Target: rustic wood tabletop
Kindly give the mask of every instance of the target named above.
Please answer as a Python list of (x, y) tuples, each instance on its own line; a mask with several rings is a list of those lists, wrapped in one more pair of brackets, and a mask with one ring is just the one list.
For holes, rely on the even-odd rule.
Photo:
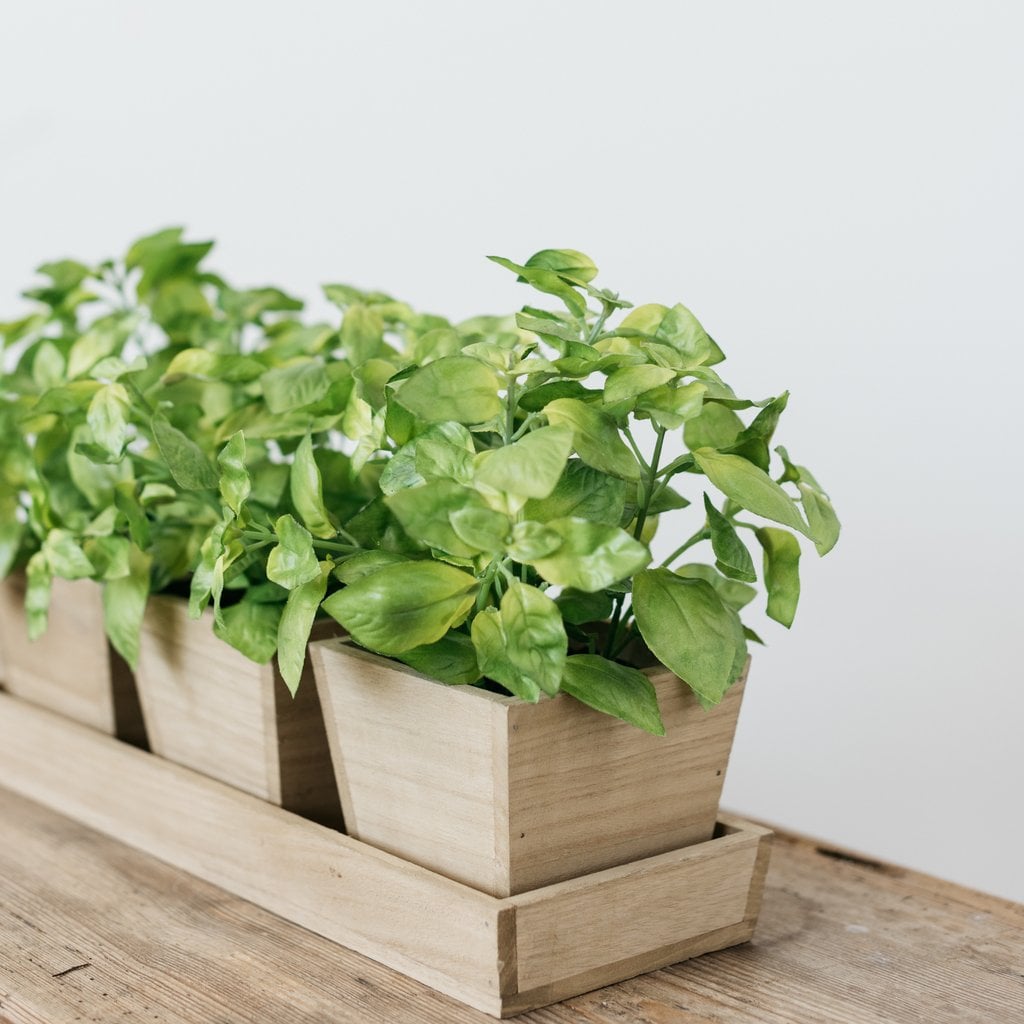
[[(111, 839), (0, 788), (0, 1023), (5, 1024), (156, 1022), (160, 1024), (369, 1024), (469, 1024), (492, 1018)], [(910, 871), (851, 856), (802, 838), (779, 834), (775, 843), (762, 915), (754, 941), (515, 1018), (531, 1024), (670, 1024), (768, 1024), (882, 1024), (966, 1022), (1012, 1024), (1024, 1021), (1024, 908)]]

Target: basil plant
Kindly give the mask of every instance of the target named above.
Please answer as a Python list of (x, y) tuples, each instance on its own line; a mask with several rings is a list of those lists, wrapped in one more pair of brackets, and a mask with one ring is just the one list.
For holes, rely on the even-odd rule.
[(303, 304), (275, 288), (237, 290), (201, 266), (213, 243), (186, 241), (175, 227), (136, 241), (123, 258), (91, 266), (67, 259), (38, 268), (46, 283), (25, 293), (34, 306), (24, 318), (0, 325), (4, 371), (0, 388), (0, 577), (18, 568), (27, 574), (27, 625), (33, 639), (45, 632), (52, 578), (91, 579), (102, 585), (107, 632), (114, 646), (131, 665), (136, 664), (142, 618), (149, 593), (188, 587), (204, 541), (222, 517), (219, 464), (229, 466), (236, 448), (223, 451), (225, 441), (244, 427), (250, 436), (245, 456), (254, 480), (252, 508), (278, 509), (289, 475), (276, 439), (303, 436), (331, 411), (310, 401), (300, 409), (278, 400), (290, 363), (322, 348), (332, 332), (295, 319)]
[[(543, 250), (522, 264), (491, 257), (540, 295), (513, 317), (481, 317), (459, 324), (416, 313), (388, 296), (333, 284), (325, 291), (344, 311), (329, 362), (299, 358), (282, 370), (281, 410), (290, 415), (304, 397), (334, 395), (335, 425), (313, 416), (290, 456), (289, 501), (275, 519), (248, 512), (252, 482), (245, 468), (248, 425), (244, 421), (220, 453), (223, 518), (207, 538), (192, 587), (195, 612), (252, 558), (264, 554), (268, 581), (289, 593), (279, 618), (267, 615), (265, 633), (279, 643), (283, 674), (296, 687), (310, 627), (318, 613), (334, 617), (360, 645), (446, 683), (497, 686), (529, 702), (561, 692), (657, 735), (664, 732), (653, 686), (641, 668), (659, 660), (687, 683), (707, 708), (717, 703), (742, 672), (752, 634), (739, 614), (755, 596), (758, 572), (751, 549), (759, 550), (768, 615), (788, 627), (797, 608), (801, 536), (825, 555), (838, 539), (839, 524), (828, 498), (811, 473), (772, 442), (787, 394), (756, 402), (738, 397), (719, 374), (723, 352), (685, 305), (632, 305), (596, 283), (597, 267), (574, 250)], [(676, 542), (673, 553), (656, 565), (648, 544), (662, 519)]]

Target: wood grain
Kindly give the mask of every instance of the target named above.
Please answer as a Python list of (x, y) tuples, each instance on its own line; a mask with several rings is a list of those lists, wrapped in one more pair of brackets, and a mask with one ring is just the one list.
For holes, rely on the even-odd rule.
[(22, 794), (167, 861), (338, 942), (349, 945), (495, 1014), (499, 1011), (497, 913), (498, 901), (170, 762), (106, 738), (9, 697), (0, 697), (0, 779)]
[[(749, 830), (646, 860), (641, 871), (628, 865), (549, 887), (515, 898), (519, 989), (535, 989), (684, 942), (695, 941), (708, 932), (728, 928), (745, 920), (750, 884), (761, 836)], [(751, 937), (752, 922), (742, 940)]]
[[(404, 976), (0, 788), (0, 1020), (7, 1024), (136, 1024), (252, 1024), (253, 1020), (301, 1024), (483, 1024), (492, 1019)], [(763, 911), (754, 941), (523, 1015), (523, 1024), (1015, 1024), (1024, 1016), (1024, 907), (867, 859), (850, 860), (806, 838), (776, 834)]]
[(294, 701), (274, 664), (257, 665), (214, 635), (211, 609), (198, 620), (189, 619), (185, 600), (160, 595), (150, 599), (144, 619), (136, 679), (151, 747), (156, 754), (315, 820), (334, 825), (341, 824), (339, 803), (331, 772), (329, 751), (319, 700), (308, 663)]
[(24, 607), (25, 581), (23, 574), (16, 573), (0, 582), (0, 644), (4, 651), (4, 686), (9, 692), (111, 735), (115, 732), (116, 720), (109, 647), (105, 632), (101, 587), (92, 581), (53, 579), (48, 630), (35, 642), (28, 639)]
[(713, 832), (746, 675), (714, 710), (704, 713), (689, 688), (664, 669), (652, 673), (668, 735), (658, 738), (564, 696), (531, 704), (474, 687), (447, 687), (343, 641), (312, 644), (311, 653), (328, 727), (347, 828), (351, 835), (496, 896), (516, 894), (707, 840)]
[(490, 897), (200, 775), (8, 697), (0, 700), (0, 777), (16, 791), (194, 873), (314, 931), (348, 945), (497, 1016), (610, 982), (749, 937), (751, 922), (745, 920), (758, 846), (767, 839), (766, 831), (744, 823), (725, 826), (723, 834), (707, 842), (505, 899)]

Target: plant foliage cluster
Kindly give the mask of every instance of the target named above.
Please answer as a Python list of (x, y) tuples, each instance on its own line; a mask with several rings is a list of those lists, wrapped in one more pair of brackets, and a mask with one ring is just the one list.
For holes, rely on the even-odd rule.
[[(839, 521), (816, 478), (773, 442), (787, 394), (756, 402), (738, 397), (719, 374), (723, 352), (685, 305), (632, 305), (596, 283), (597, 266), (576, 250), (543, 250), (522, 264), (491, 257), (536, 294), (515, 316), (482, 316), (458, 323), (417, 311), (386, 294), (331, 284), (323, 290), (341, 314), (331, 323), (307, 323), (301, 302), (273, 287), (238, 290), (203, 265), (212, 244), (188, 242), (178, 228), (136, 241), (123, 259), (91, 266), (68, 260), (42, 266), (29, 315), (0, 327), (5, 361), (0, 412), (0, 573), (25, 568), (29, 631), (43, 632), (52, 577), (102, 582), (109, 638), (130, 664), (137, 659), (141, 620), (149, 593), (187, 587), (194, 618), (211, 605), (216, 634), (257, 662), (277, 656), (285, 680), (297, 687), (313, 620), (326, 613), (343, 625), (357, 643), (449, 684), (496, 684), (527, 701), (562, 692), (656, 734), (663, 730), (653, 687), (641, 668), (650, 653), (686, 681), (706, 706), (716, 704), (742, 671), (752, 634), (739, 615), (763, 583), (769, 616), (789, 627), (799, 597), (800, 536), (824, 555), (838, 540)], [(654, 565), (649, 544), (657, 528), (672, 535), (674, 552)]]

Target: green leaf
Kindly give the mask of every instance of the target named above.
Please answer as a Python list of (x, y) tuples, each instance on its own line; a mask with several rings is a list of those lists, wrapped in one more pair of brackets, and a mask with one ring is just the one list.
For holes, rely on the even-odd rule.
[(801, 481), (798, 486), (802, 496), (802, 501), (815, 545), (819, 555), (824, 556), (834, 547), (838, 540), (841, 527), (837, 516), (831, 503), (825, 494), (818, 489)]
[(388, 496), (385, 501), (408, 535), (421, 543), (459, 557), (471, 557), (482, 550), (463, 539), (455, 529), (451, 515), (458, 510), (487, 508), (483, 499), (477, 492), (450, 481), (436, 480), (411, 489), (399, 491)]
[(16, 495), (8, 491), (0, 491), (0, 580), (6, 578), (17, 560), (26, 531), (26, 526), (16, 518), (18, 503)]
[(557, 272), (541, 266), (521, 266), (503, 257), (489, 256), (488, 259), (516, 273), (520, 281), (527, 282), (539, 291), (555, 295), (562, 300), (573, 315), (582, 321), (586, 314), (586, 303), (582, 296)]
[(398, 552), (383, 550), (371, 550), (357, 553), (348, 558), (334, 569), (335, 578), (345, 584), (350, 584), (363, 577), (373, 573), (383, 566), (411, 560), (407, 556)]
[(701, 579), (711, 584), (725, 604), (739, 611), (753, 601), (757, 595), (756, 587), (728, 578), (712, 566), (701, 563), (688, 563), (673, 569), (676, 574), (686, 578)]
[(620, 580), (630, 577), (649, 563), (650, 553), (646, 546), (632, 537), (623, 529), (574, 517), (550, 521), (547, 525), (562, 536), (563, 543), (554, 553), (531, 562), (544, 579), (557, 585), (571, 587), (587, 592), (602, 590)]
[(428, 331), (416, 338), (408, 352), (408, 357), (413, 365), (423, 365), (441, 358), (458, 354), (462, 349), (464, 342), (460, 335), (450, 327), (440, 327)]
[[(471, 482), (474, 474), (473, 443), (469, 434), (461, 425), (453, 423), (436, 424), (414, 440), (415, 469), (424, 481), (445, 480), (466, 484)], [(466, 434), (466, 443), (460, 438), (455, 440), (436, 435), (442, 430), (447, 431), (454, 427)]]
[(263, 603), (244, 598), (239, 603), (223, 609), (213, 626), (215, 635), (258, 664), (267, 664), (276, 652), (279, 623), (282, 617), (282, 608), (280, 604)]
[(414, 669), (431, 678), (450, 685), (472, 685), (480, 679), (481, 674), (477, 663), (475, 647), (470, 637), (462, 632), (452, 632), (433, 643), (421, 646), (405, 652), (399, 656), (400, 660)]
[(123, 481), (114, 488), (112, 495), (115, 506), (126, 519), (131, 540), (140, 548), (145, 550), (149, 548), (151, 535), (149, 523), (139, 498), (135, 491), (135, 481)]
[(415, 371), (404, 383), (398, 393), (399, 402), (423, 421), (431, 423), (450, 421), (466, 424), (481, 424), (493, 419), (502, 411), (502, 402), (498, 395), (501, 385), (495, 372), (481, 361), (467, 356), (449, 356), (437, 360)]
[(217, 353), (206, 349), (190, 348), (178, 352), (171, 361), (164, 373), (162, 379), (165, 384), (172, 384), (188, 377), (223, 381), (229, 383), (246, 383), (261, 377), (266, 371), (266, 366), (259, 360), (235, 354)]
[(545, 407), (544, 412), (551, 424), (569, 426), (573, 431), (573, 444), (581, 459), (592, 467), (622, 479), (635, 481), (640, 479), (640, 468), (634, 455), (622, 439), (614, 420), (594, 407), (576, 399), (564, 398), (553, 401)]
[(377, 356), (383, 347), (384, 337), (384, 322), (378, 311), (357, 301), (347, 308), (340, 330), (340, 341), (352, 366), (358, 366)]
[(563, 674), (562, 689), (581, 702), (599, 711), (623, 720), (656, 736), (665, 736), (665, 728), (661, 718), (655, 688), (644, 673), (596, 655), (582, 654), (569, 657), (566, 661)]
[(633, 608), (638, 628), (646, 643), (659, 660), (684, 681), (706, 702), (717, 704), (742, 669), (742, 661), (735, 667), (741, 653), (745, 658), (746, 642), (738, 615), (723, 603), (711, 585), (702, 580), (684, 578), (666, 569), (640, 571), (633, 580)]
[(489, 508), (481, 507), (464, 507), (453, 510), (449, 516), (449, 521), (457, 537), (475, 552), (494, 554), (503, 553), (508, 542), (511, 528), (511, 521), (507, 515)]
[(47, 535), (41, 549), (53, 574), (68, 580), (87, 578), (94, 575), (96, 571), (72, 533), (62, 529), (51, 529)]
[(285, 366), (268, 370), (261, 378), (262, 391), (268, 408), (275, 415), (285, 413), (311, 405), (323, 398), (329, 390), (331, 381), (320, 359), (302, 359)]
[(688, 421), (701, 413), (706, 386), (698, 381), (676, 387), (667, 385), (657, 388), (640, 396), (636, 404), (637, 414), (647, 416), (664, 429), (677, 429)]
[(529, 268), (538, 268), (550, 270), (579, 282), (588, 283), (598, 275), (598, 268), (590, 258), (581, 252), (571, 249), (545, 249), (534, 254), (526, 262), (525, 266)]
[(712, 544), (717, 561), (718, 568), (725, 576), (745, 582), (754, 582), (757, 578), (749, 551), (740, 539), (731, 521), (715, 508), (709, 497), (705, 493), (704, 502)]
[(129, 397), (124, 385), (113, 383), (102, 387), (97, 391), (89, 405), (87, 413), (87, 422), (91, 430), (95, 441), (112, 459), (119, 459), (128, 440), (128, 427), (127, 418), (129, 406)]
[(291, 590), (318, 577), (320, 573), (319, 562), (314, 551), (311, 534), (290, 515), (283, 515), (276, 521), (275, 528), (278, 543), (271, 551), (267, 560), (267, 578), (288, 590)]
[(230, 518), (215, 525), (203, 540), (200, 549), (200, 558), (194, 569), (190, 585), (189, 618), (196, 620), (200, 618), (218, 582), (218, 567), (224, 552), (224, 534)]
[(41, 389), (49, 389), (57, 387), (61, 382), (65, 374), (65, 360), (59, 348), (50, 341), (43, 341), (36, 350), (32, 366), (32, 375), (34, 383)]
[(704, 404), (700, 413), (697, 417), (687, 420), (684, 426), (684, 442), (691, 451), (701, 448), (723, 449), (729, 447), (744, 428), (742, 421), (733, 410), (719, 403), (709, 402)]
[(574, 516), (609, 525), (619, 525), (623, 514), (628, 486), (624, 481), (593, 468), (578, 459), (570, 459), (553, 491), (546, 498), (529, 500), (524, 507), (524, 515), (527, 519), (543, 522), (565, 517)]
[(324, 560), (319, 566), (320, 571), (317, 576), (292, 590), (280, 618), (276, 641), (279, 671), (293, 697), (299, 686), (306, 660), (309, 637), (318, 612), (325, 595), (333, 563)]
[(134, 317), (119, 314), (99, 319), (73, 343), (68, 354), (67, 377), (72, 380), (85, 374), (98, 362), (102, 359), (119, 352), (134, 330), (135, 324)]
[(24, 602), (29, 640), (35, 641), (45, 633), (47, 627), (53, 575), (45, 553), (41, 551), (33, 555), (28, 561), (26, 567), (26, 592)]
[(119, 536), (98, 536), (88, 538), (83, 545), (83, 550), (93, 569), (92, 577), (98, 580), (114, 580), (128, 575), (130, 571), (130, 555), (132, 544), (128, 538)]
[(531, 388), (523, 392), (517, 404), (521, 410), (537, 412), (542, 411), (549, 403), (562, 398), (575, 398), (580, 399), (596, 393), (586, 388), (580, 382), (573, 380), (555, 380)]
[(725, 454), (709, 449), (698, 449), (692, 453), (699, 467), (719, 490), (742, 507), (756, 514), (787, 526), (810, 537), (810, 532), (793, 499), (761, 469), (740, 456)]
[(710, 365), (723, 359), (721, 351), (689, 309), (680, 303), (671, 308), (659, 304), (646, 304), (633, 309), (619, 324), (616, 333), (626, 336), (640, 336), (669, 347), (676, 352), (681, 367)]
[(302, 521), (313, 536), (323, 539), (335, 537), (337, 532), (331, 516), (324, 503), (322, 479), (315, 457), (311, 437), (308, 433), (302, 440), (296, 450), (290, 473), (290, 491), (292, 502)]
[(573, 446), (574, 432), (567, 426), (548, 426), (529, 432), (518, 441), (508, 446), (481, 453), (477, 458), (476, 483), (527, 498), (542, 499), (548, 497), (557, 485), (564, 471)]
[(323, 605), (325, 611), (343, 625), (360, 645), (386, 655), (396, 655), (439, 640), (453, 627), (463, 622), (473, 605), (478, 584), (474, 577), (449, 565), (438, 562), (421, 561), (388, 565), (358, 580), (327, 598)]
[(642, 394), (667, 383), (675, 378), (676, 370), (646, 364), (630, 366), (617, 370), (608, 376), (604, 390), (603, 401), (609, 405), (632, 400)]
[(528, 563), (552, 554), (562, 546), (563, 538), (559, 531), (546, 524), (527, 520), (515, 524), (508, 549), (508, 553), (515, 561)]
[(251, 492), (252, 484), (246, 465), (246, 446), (243, 432), (239, 431), (233, 434), (218, 456), (218, 462), (221, 468), (219, 486), (222, 500), (238, 517), (246, 500)]
[(106, 633), (111, 643), (133, 670), (137, 669), (142, 622), (150, 591), (152, 558), (132, 543), (128, 557), (128, 573), (105, 583), (103, 589), (103, 603)]
[(764, 551), (764, 577), (768, 596), (767, 613), (769, 617), (789, 628), (793, 622), (800, 594), (799, 561), (801, 552), (797, 539), (786, 531), (770, 527), (763, 527), (757, 530), (757, 537)]
[(171, 424), (163, 414), (152, 416), (151, 430), (164, 462), (178, 486), (187, 491), (204, 490), (216, 490), (219, 485), (219, 479), (206, 456), (195, 442)]
[(474, 618), (471, 629), (478, 665), (483, 675), (500, 683), (517, 696), (529, 701), (536, 701), (542, 691), (552, 695), (558, 692), (565, 663), (568, 642), (560, 612), (554, 602), (537, 588), (513, 580), (503, 596), (498, 609), (488, 608)]
[(564, 621), (576, 625), (582, 625), (607, 619), (612, 613), (613, 601), (610, 595), (604, 591), (589, 593), (567, 588), (555, 599)]
[(516, 314), (516, 325), (522, 329), (537, 334), (557, 347), (562, 348), (558, 343), (562, 342), (571, 343), (580, 342), (580, 327), (559, 315), (544, 313), (537, 315), (540, 311), (534, 311), (529, 309)]

